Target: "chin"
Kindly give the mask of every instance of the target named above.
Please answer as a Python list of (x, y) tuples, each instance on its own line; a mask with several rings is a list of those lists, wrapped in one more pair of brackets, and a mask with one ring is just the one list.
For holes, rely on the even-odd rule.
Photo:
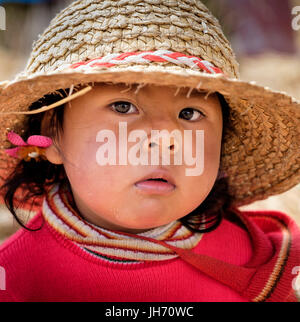
[(147, 230), (159, 227), (169, 223), (176, 219), (172, 219), (168, 220), (165, 217), (163, 221), (161, 214), (159, 215), (161, 216), (154, 216), (153, 214), (148, 216), (144, 216), (144, 213), (140, 218), (133, 220), (128, 221), (128, 220), (122, 225), (124, 228), (133, 229), (138, 229), (143, 230), (141, 229)]
[(129, 208), (125, 209), (120, 213), (118, 213), (114, 220), (116, 224), (125, 228), (132, 229), (150, 229), (158, 227), (169, 223), (177, 219), (174, 209), (170, 209), (170, 205), (165, 204), (165, 203), (158, 200), (151, 200), (143, 200), (134, 205)]

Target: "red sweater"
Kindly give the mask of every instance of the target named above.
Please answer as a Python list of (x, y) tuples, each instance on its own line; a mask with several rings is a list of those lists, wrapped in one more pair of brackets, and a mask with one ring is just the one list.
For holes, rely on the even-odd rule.
[[(2, 276), (2, 291), (0, 275), (0, 301), (117, 301), (122, 302), (141, 301), (166, 302), (173, 301), (177, 302), (224, 301), (248, 301), (257, 296), (256, 300), (296, 300), (293, 294), (292, 281), (295, 277), (292, 273), (292, 268), (300, 263), (300, 245), (299, 232), (294, 222), (282, 213), (269, 211), (242, 212), (245, 217), (257, 217), (261, 224), (253, 223), (255, 233), (249, 232), (225, 218), (217, 229), (204, 235), (198, 244), (192, 251), (197, 254), (206, 255), (223, 262), (213, 264), (209, 261), (202, 271), (180, 258), (161, 261), (128, 264), (104, 261), (100, 258), (84, 251), (71, 241), (56, 231), (44, 221), (40, 211), (27, 226), (32, 228), (39, 227), (44, 222), (40, 230), (33, 232), (21, 229), (0, 246), (0, 265)], [(251, 279), (247, 280), (248, 286), (241, 280), (238, 269), (247, 267), (248, 262), (250, 268), (261, 267), (259, 274), (251, 274)], [(265, 215), (271, 219), (278, 218), (282, 225), (288, 224), (288, 229), (291, 234), (283, 233), (281, 238), (275, 228), (269, 225)], [(234, 264), (237, 269), (228, 276), (227, 264)], [(260, 258), (267, 258), (269, 262), (261, 263)], [(245, 275), (243, 270), (240, 276)], [(256, 247), (260, 243), (261, 248)]]

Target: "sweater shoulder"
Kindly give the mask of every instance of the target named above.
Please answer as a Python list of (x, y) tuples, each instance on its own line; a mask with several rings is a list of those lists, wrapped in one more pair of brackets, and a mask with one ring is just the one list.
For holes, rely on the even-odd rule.
[[(2, 256), (7, 257), (9, 253), (16, 254), (25, 249), (31, 247), (34, 240), (33, 235), (34, 231), (28, 230), (24, 228), (20, 228), (20, 229), (3, 242), (0, 246), (0, 264)], [(39, 210), (34, 217), (28, 222), (26, 226), (30, 229), (39, 231), (38, 229), (42, 230), (43, 224), (43, 219), (42, 215)]]
[[(2, 271), (2, 289), (0, 286), (0, 302), (18, 302), (30, 298), (39, 277), (34, 272), (39, 271), (41, 264), (47, 255), (47, 250), (53, 239), (50, 235), (41, 212), (39, 211), (34, 216), (25, 226), (30, 229), (20, 228), (16, 233), (11, 236), (0, 245), (0, 267)], [(47, 262), (44, 262), (45, 266), (47, 266)]]
[(243, 265), (249, 261), (252, 255), (252, 247), (251, 238), (247, 230), (246, 230), (235, 221), (227, 218), (224, 218), (219, 226), (214, 230), (210, 232), (204, 233), (202, 238), (194, 250), (198, 253), (201, 253), (235, 265)]
[(279, 222), (280, 222), (286, 226), (289, 227), (299, 226), (296, 221), (292, 218), (292, 216), (287, 213), (277, 210), (250, 210), (246, 209), (248, 210), (238, 210), (241, 212), (245, 215), (255, 220), (255, 219), (259, 219), (267, 221), (271, 221), (273, 220)]

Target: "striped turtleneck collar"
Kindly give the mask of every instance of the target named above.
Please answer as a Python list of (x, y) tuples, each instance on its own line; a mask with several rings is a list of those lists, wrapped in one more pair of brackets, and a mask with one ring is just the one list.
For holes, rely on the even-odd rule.
[(44, 217), (50, 226), (58, 232), (74, 242), (84, 250), (93, 254), (105, 260), (118, 262), (137, 263), (145, 261), (158, 261), (172, 259), (178, 257), (178, 254), (161, 244), (156, 243), (155, 240), (162, 241), (170, 245), (185, 249), (192, 249), (197, 245), (203, 234), (191, 232), (179, 221), (174, 221), (168, 224), (137, 234), (133, 234), (107, 229), (94, 225), (83, 219), (77, 211), (71, 205), (71, 195), (66, 185), (55, 184), (47, 194), (43, 202), (42, 210)]

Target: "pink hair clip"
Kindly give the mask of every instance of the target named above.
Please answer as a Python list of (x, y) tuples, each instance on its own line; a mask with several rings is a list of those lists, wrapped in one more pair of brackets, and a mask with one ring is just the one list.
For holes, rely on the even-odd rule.
[(7, 134), (7, 139), (13, 144), (19, 146), (11, 149), (6, 149), (5, 152), (11, 156), (16, 158), (23, 159), (26, 161), (31, 161), (29, 160), (34, 159), (39, 162), (41, 159), (47, 159), (45, 155), (45, 148), (46, 148), (52, 145), (52, 139), (46, 136), (36, 135), (30, 136), (26, 142), (17, 134), (12, 131)]

